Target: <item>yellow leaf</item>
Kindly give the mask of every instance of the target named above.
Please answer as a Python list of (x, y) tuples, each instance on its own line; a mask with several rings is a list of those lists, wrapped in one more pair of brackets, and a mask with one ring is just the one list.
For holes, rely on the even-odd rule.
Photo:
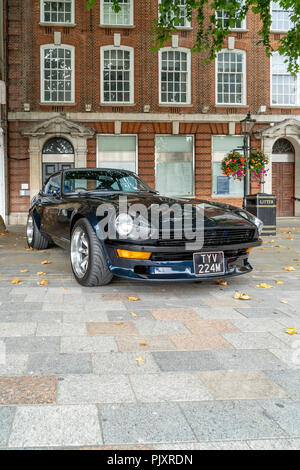
[(43, 280), (39, 282), (39, 285), (43, 286), (47, 286), (48, 284), (49, 283), (45, 280)]
[(68, 290), (66, 288), (62, 286), (61, 289), (65, 291)]
[(291, 266), (286, 267), (284, 268), (286, 272), (287, 271), (295, 271), (295, 268)]
[(138, 297), (128, 297), (128, 300), (131, 301), (138, 301), (141, 299)]
[(284, 282), (279, 280), (274, 281), (276, 282), (276, 284), (280, 285), (284, 284)]
[(145, 361), (140, 357), (136, 358), (135, 357), (135, 361), (137, 361), (139, 363), (144, 363)]
[(26, 269), (22, 270), (21, 269), (21, 273), (26, 273), (30, 272)]
[(248, 294), (236, 292), (234, 295), (235, 300), (236, 299), (243, 300), (251, 300), (252, 298), (252, 296)]
[(11, 281), (11, 285), (12, 284), (16, 285), (20, 283), (20, 280), (14, 279), (16, 280)]
[(33, 251), (33, 248), (31, 247), (29, 248), (25, 248), (26, 251)]
[(261, 288), (265, 288), (269, 289), (274, 288), (276, 287), (269, 285), (265, 283), (260, 283), (262, 284), (256, 285), (256, 287)]
[(288, 301), (286, 300), (281, 300), (281, 303), (286, 304), (288, 304)]
[(280, 245), (274, 245), (274, 247), (279, 248), (284, 248), (284, 246)]
[(41, 264), (44, 265), (50, 264), (52, 263), (48, 260), (44, 260), (46, 261), (42, 261)]
[(287, 334), (292, 335), (299, 334), (296, 328), (288, 328), (286, 331)]
[(140, 346), (141, 346), (145, 347), (148, 346), (148, 344), (144, 342), (140, 342)]
[(43, 272), (38, 272), (37, 275), (41, 276), (45, 276), (47, 274)]
[(117, 322), (116, 325), (121, 326), (124, 324), (121, 322)]
[(227, 281), (224, 281), (218, 280), (215, 282), (219, 285), (223, 286), (227, 286)]
[(133, 312), (131, 312), (132, 317), (138, 318), (137, 317), (139, 316)]

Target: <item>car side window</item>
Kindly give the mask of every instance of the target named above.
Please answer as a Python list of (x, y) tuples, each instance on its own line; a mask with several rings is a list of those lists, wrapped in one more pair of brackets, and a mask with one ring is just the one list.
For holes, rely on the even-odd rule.
[(50, 178), (46, 184), (44, 188), (44, 194), (48, 196), (51, 196), (55, 190), (59, 195), (61, 192), (61, 173)]

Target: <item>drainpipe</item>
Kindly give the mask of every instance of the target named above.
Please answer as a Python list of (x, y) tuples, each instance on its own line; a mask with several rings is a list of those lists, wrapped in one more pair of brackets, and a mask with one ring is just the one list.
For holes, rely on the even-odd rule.
[(1, 62), (0, 69), (1, 74), (0, 77), (0, 215), (6, 223), (6, 192), (5, 179), (6, 173), (5, 156), (4, 133), (3, 127), (4, 119), (2, 122), (2, 108), (6, 101), (5, 73), (5, 69), (4, 42), (4, 21), (3, 0), (1, 0), (0, 5), (0, 58)]

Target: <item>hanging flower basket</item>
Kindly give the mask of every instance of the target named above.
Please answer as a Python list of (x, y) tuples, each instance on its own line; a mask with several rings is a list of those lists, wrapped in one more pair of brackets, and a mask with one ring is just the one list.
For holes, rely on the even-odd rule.
[[(241, 181), (244, 177), (246, 173), (247, 167), (247, 161), (246, 157), (238, 152), (229, 152), (222, 162), (221, 166), (223, 174), (230, 178)], [(251, 151), (248, 162), (249, 176), (250, 181), (255, 181), (260, 184), (264, 184), (264, 178), (268, 171), (264, 168), (269, 162), (269, 161), (265, 154), (261, 151)]]
[(265, 154), (261, 151), (253, 151), (250, 153), (248, 167), (249, 165), (250, 179), (251, 181), (255, 181), (262, 185), (265, 181), (264, 180), (265, 176), (269, 170), (264, 168), (268, 165), (269, 161), (269, 160)]
[(238, 152), (229, 152), (223, 160), (221, 164), (221, 168), (224, 175), (228, 176), (228, 178), (232, 178), (235, 180), (242, 180), (246, 173), (246, 158)]

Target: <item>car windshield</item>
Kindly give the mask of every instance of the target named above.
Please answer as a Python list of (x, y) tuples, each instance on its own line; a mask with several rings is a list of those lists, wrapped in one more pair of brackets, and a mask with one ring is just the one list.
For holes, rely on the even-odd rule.
[(82, 191), (96, 192), (97, 191), (105, 191), (132, 192), (151, 191), (150, 188), (137, 177), (129, 172), (121, 170), (114, 170), (107, 169), (103, 170), (94, 170), (76, 171), (76, 170), (65, 172), (64, 177), (64, 194), (73, 193), (78, 193)]

